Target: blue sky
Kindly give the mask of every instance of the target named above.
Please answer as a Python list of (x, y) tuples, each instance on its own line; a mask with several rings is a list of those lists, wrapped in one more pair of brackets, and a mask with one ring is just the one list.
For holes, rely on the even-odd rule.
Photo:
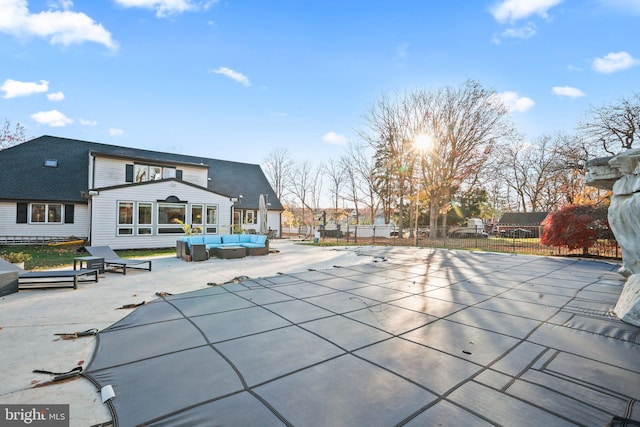
[(363, 116), (380, 97), (418, 89), (433, 90), (447, 85), (456, 86), (471, 78), (502, 95), (511, 110), (510, 116), (517, 128), (531, 138), (560, 131), (572, 132), (587, 111), (640, 91), (640, 0), (322, 0), (221, 0), (217, 1), (179, 0), (0, 0), (0, 119), (23, 123), (30, 138), (46, 134), (112, 144), (259, 164), (275, 149), (286, 148), (297, 161), (342, 156), (345, 142), (356, 139), (366, 125)]

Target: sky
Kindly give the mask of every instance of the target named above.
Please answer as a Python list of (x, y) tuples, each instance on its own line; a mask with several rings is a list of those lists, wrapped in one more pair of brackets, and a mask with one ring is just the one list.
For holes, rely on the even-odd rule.
[(0, 0), (0, 119), (24, 125), (29, 138), (47, 135), (211, 158), (261, 164), (273, 151), (286, 149), (294, 160), (315, 162), (344, 155), (347, 142), (358, 142), (360, 132), (368, 130), (364, 116), (382, 96), (393, 96), (417, 90), (434, 91), (446, 86), (458, 87), (471, 78), (500, 95), (509, 109), (509, 118), (529, 140), (561, 132), (572, 133), (589, 111), (640, 92), (640, 0), (175, 0)]

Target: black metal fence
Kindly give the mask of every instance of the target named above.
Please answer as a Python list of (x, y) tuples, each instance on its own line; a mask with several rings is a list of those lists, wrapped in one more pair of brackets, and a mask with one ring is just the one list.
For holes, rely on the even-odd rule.
[[(510, 224), (489, 229), (460, 227), (453, 227), (439, 228), (433, 238), (428, 228), (404, 229), (401, 236), (399, 229), (393, 228), (382, 233), (371, 232), (371, 226), (367, 226), (366, 233), (358, 233), (358, 226), (351, 225), (347, 232), (343, 226), (340, 230), (334, 229), (328, 229), (321, 231), (318, 243), (330, 243), (388, 245), (428, 247), (452, 249), (478, 250), (493, 252), (512, 253), (551, 256), (583, 256), (621, 260), (621, 252), (617, 242), (610, 238), (601, 238), (596, 240), (593, 245), (588, 248), (586, 255), (582, 248), (574, 249), (544, 245), (540, 243), (540, 237), (542, 233), (542, 226), (532, 225)], [(305, 233), (298, 236), (314, 241), (312, 233)]]

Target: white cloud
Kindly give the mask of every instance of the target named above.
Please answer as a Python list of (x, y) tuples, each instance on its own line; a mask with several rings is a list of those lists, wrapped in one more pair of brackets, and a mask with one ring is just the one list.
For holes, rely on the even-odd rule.
[(531, 98), (527, 97), (521, 96), (516, 92), (510, 91), (499, 93), (496, 95), (507, 109), (510, 112), (525, 112), (532, 108), (536, 104)]
[(220, 67), (215, 70), (210, 70), (211, 73), (224, 75), (243, 85), (247, 87), (251, 86), (249, 79), (244, 75), (229, 68), (225, 67)]
[(204, 1), (182, 0), (116, 0), (117, 3), (125, 7), (134, 7), (155, 10), (157, 17), (165, 17), (190, 11), (194, 11), (201, 8), (206, 10), (213, 4), (217, 3), (217, 1)]
[(616, 53), (612, 52), (601, 58), (597, 58), (592, 62), (593, 69), (597, 72), (608, 74), (627, 69), (636, 66), (640, 64), (640, 60), (635, 59), (628, 53), (624, 51)]
[(65, 116), (64, 114), (57, 110), (50, 110), (52, 111), (39, 112), (31, 115), (32, 119), (39, 123), (48, 125), (52, 127), (63, 127), (69, 124), (73, 123), (73, 120)]
[(51, 101), (60, 101), (64, 99), (64, 96), (63, 92), (56, 92), (54, 93), (49, 93), (47, 94), (47, 98)]
[(97, 125), (97, 121), (93, 121), (84, 119), (80, 118), (82, 119), (79, 119), (79, 123), (83, 126), (95, 126)]
[(522, 27), (515, 27), (509, 28), (505, 30), (501, 33), (501, 37), (508, 38), (512, 38), (527, 39), (533, 37), (536, 33), (536, 27), (533, 23), (529, 23)]
[(124, 130), (117, 128), (110, 128), (109, 131), (110, 135), (115, 136), (121, 136), (124, 134)]
[(72, 8), (73, 6), (73, 1), (71, 0), (48, 0), (47, 3), (48, 4), (50, 8), (67, 10)]
[(548, 10), (561, 3), (564, 0), (503, 0), (490, 10), (495, 20), (501, 23), (512, 22), (528, 18), (533, 15), (537, 15), (545, 19), (548, 18)]
[(409, 43), (405, 42), (396, 47), (396, 52), (397, 56), (401, 59), (405, 59), (408, 57), (409, 49)]
[(556, 86), (552, 88), (552, 93), (559, 96), (573, 98), (584, 97), (585, 93), (579, 89), (572, 87), (567, 86), (559, 87), (561, 86)]
[(625, 12), (640, 13), (640, 0), (599, 0), (605, 7), (611, 7), (618, 8), (625, 11)]
[(331, 131), (331, 132), (326, 133), (323, 137), (323, 141), (332, 144), (339, 145), (343, 145), (347, 143), (348, 141), (346, 137), (340, 134)]
[(48, 81), (41, 79), (39, 83), (33, 82), (24, 82), (11, 79), (6, 79), (0, 89), (5, 92), (3, 97), (7, 99), (22, 96), (27, 96), (36, 93), (48, 92)]
[[(117, 44), (112, 40), (111, 35), (105, 28), (84, 13), (70, 11), (65, 9), (61, 10), (49, 10), (36, 13), (31, 13), (28, 9), (27, 0), (0, 0), (0, 8), (2, 12), (0, 16), (0, 31), (17, 37), (34, 36), (48, 38), (51, 44), (58, 44), (67, 45), (89, 41), (101, 44), (113, 50), (117, 49)], [(62, 6), (67, 7), (73, 4), (64, 0)]]

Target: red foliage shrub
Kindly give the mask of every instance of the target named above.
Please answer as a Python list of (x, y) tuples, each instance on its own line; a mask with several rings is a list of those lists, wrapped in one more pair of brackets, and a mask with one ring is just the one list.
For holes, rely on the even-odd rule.
[(598, 207), (586, 205), (569, 205), (554, 213), (549, 214), (543, 223), (543, 230), (540, 242), (545, 245), (559, 247), (563, 246), (572, 249), (582, 249), (584, 255), (587, 255), (589, 248), (593, 246), (599, 238), (607, 238), (611, 237), (607, 216), (607, 207)]

